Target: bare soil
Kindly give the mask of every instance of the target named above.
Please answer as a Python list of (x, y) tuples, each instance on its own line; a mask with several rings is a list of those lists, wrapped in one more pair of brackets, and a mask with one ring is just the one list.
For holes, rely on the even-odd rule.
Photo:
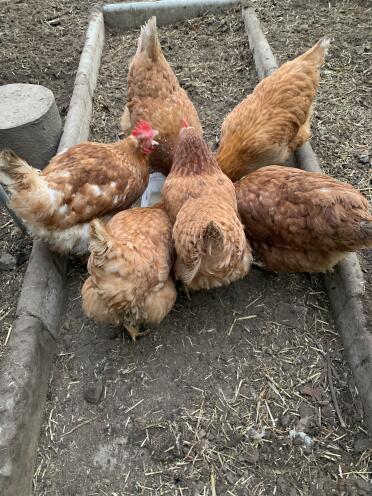
[[(173, 311), (151, 335), (133, 344), (124, 334), (110, 327), (98, 326), (81, 315), (80, 288), (86, 276), (85, 268), (71, 261), (68, 279), (68, 302), (49, 390), (34, 481), (35, 496), (136, 495), (280, 495), (287, 496), (372, 495), (370, 455), (360, 403), (350, 370), (344, 360), (340, 339), (334, 330), (321, 280), (316, 276), (265, 273), (256, 269), (243, 281), (218, 290), (193, 294), (190, 302), (181, 294)], [(324, 33), (336, 37), (324, 68), (314, 119), (312, 143), (326, 171), (370, 193), (370, 167), (360, 162), (359, 156), (368, 153), (370, 110), (368, 23), (371, 13), (364, 2), (310, 2), (265, 0), (254, 3), (280, 63), (309, 47)], [(205, 17), (158, 30), (164, 52), (198, 109), (209, 144), (215, 144), (223, 117), (258, 83), (238, 10), (223, 15)], [(40, 2), (4, 3), (7, 37), (1, 39), (0, 50), (5, 62), (0, 68), (3, 82), (40, 82), (54, 90), (61, 111), (69, 100), (86, 21), (84, 8), (91, 2)], [(125, 101), (127, 67), (136, 45), (138, 31), (119, 36), (108, 32), (95, 102), (92, 139), (109, 141), (117, 139), (119, 118)], [(1, 309), (11, 310), (3, 320), (10, 326), (25, 263), (1, 279)], [(0, 249), (28, 254), (30, 244), (9, 225), (2, 230)], [(345, 426), (341, 427), (329, 389), (329, 371)], [(371, 259), (362, 258), (369, 284)], [(61, 17), (61, 24), (52, 27), (45, 19)], [(3, 344), (7, 333), (5, 328), (0, 335)], [(293, 430), (306, 433), (293, 438)]]

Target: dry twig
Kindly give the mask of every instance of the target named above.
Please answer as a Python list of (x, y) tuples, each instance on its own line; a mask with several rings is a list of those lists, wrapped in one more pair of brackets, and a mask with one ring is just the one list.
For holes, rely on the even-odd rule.
[(335, 391), (333, 384), (332, 373), (332, 365), (331, 363), (329, 351), (328, 351), (326, 356), (327, 362), (327, 375), (332, 401), (334, 405), (336, 413), (340, 422), (341, 427), (345, 428), (346, 424), (342, 416), (337, 399)]

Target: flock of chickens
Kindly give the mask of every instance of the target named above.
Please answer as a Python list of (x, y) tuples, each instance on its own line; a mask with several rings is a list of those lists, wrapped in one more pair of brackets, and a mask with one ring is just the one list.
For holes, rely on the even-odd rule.
[[(139, 325), (147, 323), (159, 324), (173, 306), (177, 295), (175, 280), (180, 280), (186, 290), (208, 289), (228, 284), (247, 275), (252, 262), (252, 249), (266, 269), (277, 271), (326, 272), (351, 251), (372, 247), (372, 220), (366, 199), (351, 186), (326, 175), (309, 173), (282, 165), (293, 151), (309, 139), (312, 108), (319, 81), (319, 74), (330, 39), (324, 38), (304, 54), (283, 65), (273, 74), (262, 81), (223, 121), (218, 151), (214, 155), (203, 138), (203, 132), (197, 112), (162, 53), (153, 16), (141, 30), (137, 51), (129, 67), (128, 84), (128, 101), (121, 120), (122, 131), (127, 137), (113, 144), (86, 142), (73, 147), (53, 158), (43, 172), (35, 170), (8, 149), (0, 153), (0, 180), (12, 194), (10, 206), (25, 222), (35, 237), (45, 240), (53, 250), (63, 253), (90, 253), (88, 264), (89, 276), (82, 289), (83, 310), (92, 319), (124, 327), (134, 339), (141, 334)], [(151, 170), (167, 175), (159, 204), (146, 208), (130, 208), (146, 189)]]

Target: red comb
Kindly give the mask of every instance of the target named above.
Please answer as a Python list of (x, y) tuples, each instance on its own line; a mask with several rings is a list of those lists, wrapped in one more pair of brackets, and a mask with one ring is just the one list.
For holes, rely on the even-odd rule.
[(137, 125), (133, 130), (131, 134), (134, 136), (146, 136), (152, 133), (154, 131), (153, 130), (150, 123), (146, 121), (139, 121)]
[(190, 127), (190, 126), (188, 122), (184, 117), (182, 120), (181, 126), (182, 128), (186, 128)]

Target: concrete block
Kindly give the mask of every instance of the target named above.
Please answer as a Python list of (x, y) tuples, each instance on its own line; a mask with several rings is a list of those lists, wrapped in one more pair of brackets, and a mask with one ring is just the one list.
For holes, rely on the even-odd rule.
[(144, 24), (149, 18), (155, 15), (157, 18), (157, 26), (171, 24), (195, 17), (207, 11), (212, 12), (218, 12), (234, 5), (239, 4), (240, 0), (160, 0), (162, 1), (137, 2), (108, 4), (103, 7), (103, 12), (106, 25), (113, 29), (123, 31), (137, 28)]
[(42, 86), (30, 84), (9, 84), (0, 87), (0, 148), (10, 148), (29, 163), (38, 168), (42, 169), (56, 153), (62, 130), (62, 123), (53, 94), (49, 89)]

